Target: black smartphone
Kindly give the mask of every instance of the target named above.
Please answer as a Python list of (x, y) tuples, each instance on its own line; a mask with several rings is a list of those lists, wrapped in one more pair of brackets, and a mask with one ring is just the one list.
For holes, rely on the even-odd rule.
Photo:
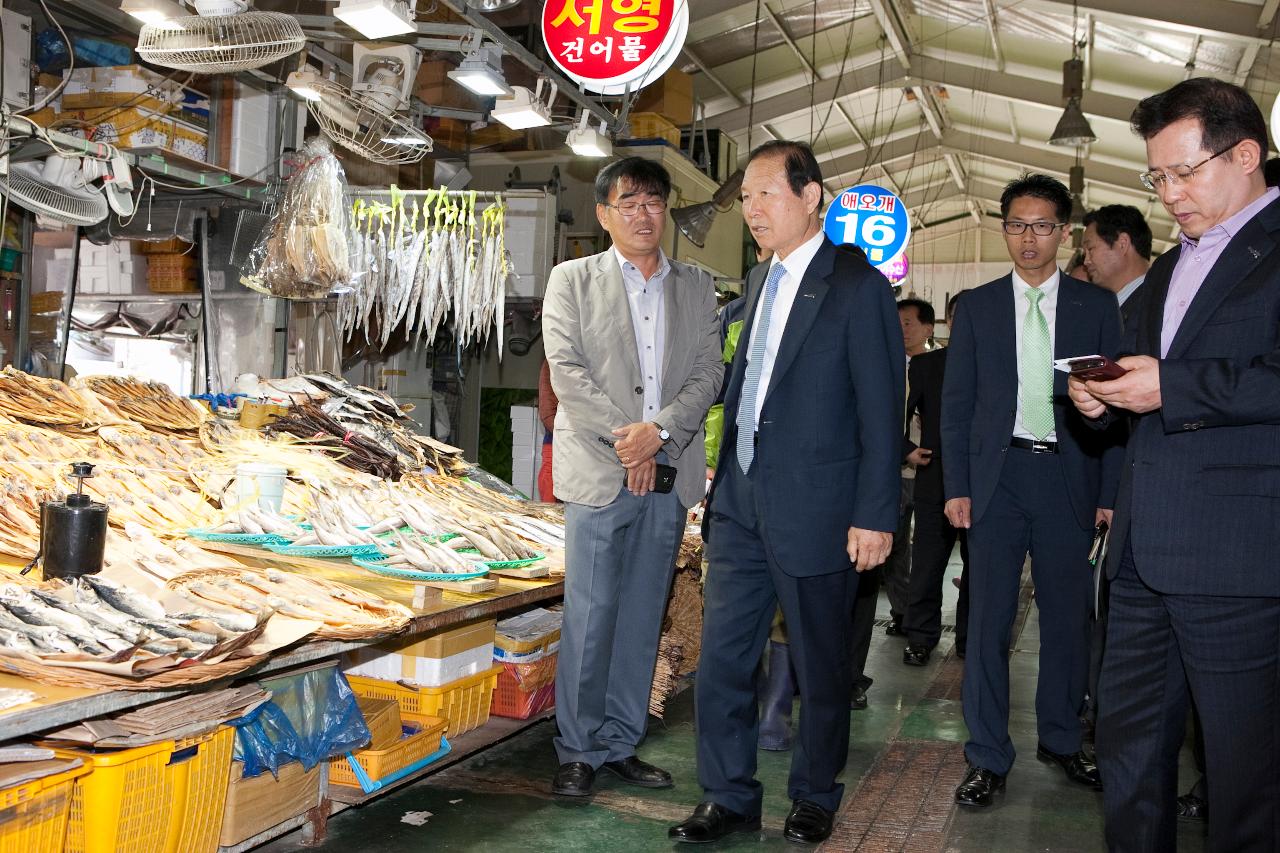
[(655, 484), (653, 490), (654, 492), (663, 494), (670, 493), (674, 487), (676, 478), (677, 469), (673, 466), (662, 464), (656, 464), (656, 471)]

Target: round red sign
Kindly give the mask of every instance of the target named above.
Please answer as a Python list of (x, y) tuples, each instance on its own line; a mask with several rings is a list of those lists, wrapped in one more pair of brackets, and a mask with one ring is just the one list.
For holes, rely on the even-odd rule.
[(608, 95), (622, 94), (628, 87), (634, 91), (657, 79), (673, 64), (682, 47), (688, 24), (688, 0), (546, 0), (542, 15), (543, 38), (552, 59), (564, 73), (590, 91)]

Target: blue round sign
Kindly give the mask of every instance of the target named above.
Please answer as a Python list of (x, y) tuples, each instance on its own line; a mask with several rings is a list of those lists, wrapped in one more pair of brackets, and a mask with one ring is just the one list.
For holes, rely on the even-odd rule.
[(889, 190), (870, 184), (860, 184), (838, 194), (828, 207), (824, 221), (825, 234), (835, 243), (856, 245), (863, 249), (871, 263), (878, 267), (890, 263), (905, 250), (910, 234), (910, 221), (906, 207), (898, 196)]

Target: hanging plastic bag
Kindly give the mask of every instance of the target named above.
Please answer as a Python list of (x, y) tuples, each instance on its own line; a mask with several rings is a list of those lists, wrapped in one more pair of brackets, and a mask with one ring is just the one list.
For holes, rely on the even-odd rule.
[(326, 139), (318, 137), (308, 141), (298, 153), (300, 166), (288, 182), (278, 212), (262, 233), (242, 271), (241, 282), (252, 289), (271, 296), (304, 299), (323, 297), (335, 289), (341, 291), (351, 287), (352, 279), (348, 249), (348, 211), (345, 197), (347, 186), (343, 170)]
[(277, 776), (279, 767), (294, 760), (300, 761), (305, 771), (309, 770), (321, 761), (350, 752), (369, 743), (371, 735), (351, 689), (342, 673), (335, 666), (261, 682), (273, 697), (243, 717), (229, 722), (237, 729), (235, 758), (243, 762), (245, 778), (260, 775), (265, 769)]

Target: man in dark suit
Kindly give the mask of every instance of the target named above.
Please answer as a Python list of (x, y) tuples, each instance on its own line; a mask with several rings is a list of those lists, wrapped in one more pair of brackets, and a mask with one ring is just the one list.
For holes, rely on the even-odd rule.
[(1107, 205), (1087, 213), (1084, 218), (1085, 229), (1082, 240), (1084, 263), (1090, 282), (1114, 293), (1120, 306), (1123, 320), (1126, 327), (1140, 302), (1137, 296), (1147, 272), (1152, 252), (1152, 236), (1150, 228), (1139, 210), (1129, 205)]
[[(958, 308), (945, 372), (941, 429), (947, 517), (954, 526), (968, 529), (971, 562), (969, 632), (963, 690), (964, 714), (970, 737), (964, 749), (971, 768), (954, 796), (962, 806), (989, 806), (1012, 766), (1016, 754), (1008, 732), (1009, 700), (1008, 655), (1023, 565), (1030, 552), (1042, 635), (1037, 692), (1038, 759), (1060, 765), (1072, 782), (1098, 788), (1098, 769), (1082, 750), (1080, 719), (1088, 666), (1088, 624), (1092, 583), (1087, 561), (1094, 523), (1108, 516), (1114, 493), (1119, 446), (1105, 448), (1110, 433), (1089, 429), (1066, 397), (1066, 375), (1053, 369), (1052, 359), (1093, 354), (1116, 355), (1122, 333), (1115, 297), (1104, 290), (1061, 274), (1055, 263), (1071, 210), (1071, 197), (1063, 184), (1045, 175), (1030, 175), (1009, 184), (1001, 197), (1003, 228), (1014, 272), (967, 293)], [(1113, 463), (1104, 471), (1104, 455)]]
[[(907, 665), (924, 666), (941, 637), (943, 585), (947, 564), (959, 538), (962, 558), (967, 570), (969, 558), (964, 532), (949, 523), (944, 512), (943, 466), (941, 450), (941, 412), (947, 348), (938, 348), (912, 357), (908, 369), (907, 419), (920, 415), (919, 444), (908, 440), (906, 449), (916, 457), (915, 496), (915, 526), (912, 548), (911, 572), (904, 626), (908, 641), (902, 660)], [(967, 600), (962, 600), (957, 607), (956, 648), (963, 655), (966, 641)], [(947, 302), (946, 317), (948, 328), (954, 328), (954, 311), (961, 294), (957, 293)]]
[(1180, 245), (1157, 260), (1147, 276), (1142, 310), (1125, 341), (1124, 376), (1109, 382), (1071, 383), (1071, 397), (1083, 414), (1101, 423), (1127, 417), (1132, 430), (1118, 495), (1107, 570), (1112, 582), (1108, 646), (1101, 679), (1097, 747), (1104, 780), (1108, 847), (1115, 853), (1170, 851), (1176, 844), (1177, 759), (1190, 697), (1200, 714), (1211, 795), (1208, 851), (1274, 853), (1280, 846), (1280, 564), (1276, 562), (1280, 509), (1280, 192), (1265, 185), (1262, 168), (1267, 149), (1267, 126), (1258, 106), (1245, 90), (1215, 79), (1193, 78), (1142, 101), (1133, 114), (1133, 129), (1145, 139), (1149, 171), (1141, 177), (1182, 226)]
[(755, 672), (777, 606), (783, 611), (802, 705), (787, 790), (794, 803), (783, 832), (789, 840), (816, 843), (828, 837), (844, 788), (836, 779), (847, 759), (849, 731), (851, 609), (859, 572), (881, 564), (889, 553), (899, 507), (905, 354), (890, 285), (860, 254), (838, 248), (823, 236), (818, 217), (823, 195), (821, 172), (810, 148), (803, 143), (769, 142), (752, 151), (742, 187), (743, 214), (757, 243), (775, 252), (772, 264), (762, 265), (748, 277), (748, 311), (725, 397), (726, 429), (704, 525), (710, 566), (704, 592), (704, 645), (695, 687), (698, 769), (704, 796), (691, 817), (668, 832), (678, 842), (709, 842), (734, 832), (759, 829), (763, 787), (755, 780), (757, 732)]

